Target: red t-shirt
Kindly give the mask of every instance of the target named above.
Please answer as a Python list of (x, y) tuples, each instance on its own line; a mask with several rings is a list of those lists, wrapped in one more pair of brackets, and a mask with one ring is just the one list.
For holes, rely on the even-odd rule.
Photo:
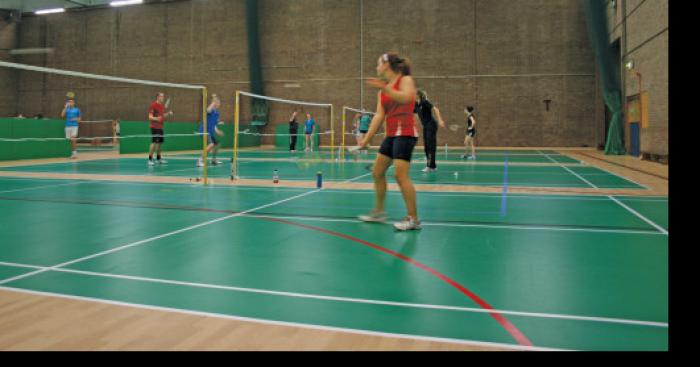
[[(381, 102), (385, 111), (387, 128), (387, 137), (394, 137), (398, 136), (415, 137), (419, 136), (414, 117), (415, 97), (409, 102), (405, 104), (400, 104), (381, 92)], [(400, 76), (392, 88), (395, 90), (399, 90), (400, 83), (403, 76)]]
[(149, 109), (149, 116), (152, 115), (158, 118), (158, 122), (151, 120), (150, 126), (154, 129), (163, 129), (164, 121), (165, 107), (161, 104), (156, 101), (154, 101), (151, 105)]

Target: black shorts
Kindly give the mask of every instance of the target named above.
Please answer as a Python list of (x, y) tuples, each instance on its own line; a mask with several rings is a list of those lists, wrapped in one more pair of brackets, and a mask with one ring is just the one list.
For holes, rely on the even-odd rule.
[(386, 137), (380, 146), (379, 153), (393, 159), (398, 159), (410, 162), (411, 161), (412, 153), (418, 139), (415, 137), (405, 137), (402, 136), (398, 137)]
[(207, 140), (208, 144), (218, 145), (219, 144), (215, 133), (213, 134), (211, 134), (207, 135)]
[(164, 141), (164, 133), (163, 129), (159, 129), (151, 128), (152, 138), (152, 142), (155, 143), (163, 143)]
[(358, 131), (362, 134), (367, 134), (368, 130), (360, 130)]
[(471, 138), (475, 137), (476, 133), (476, 129), (475, 128), (473, 129), (468, 129), (467, 132), (466, 136), (473, 137)]

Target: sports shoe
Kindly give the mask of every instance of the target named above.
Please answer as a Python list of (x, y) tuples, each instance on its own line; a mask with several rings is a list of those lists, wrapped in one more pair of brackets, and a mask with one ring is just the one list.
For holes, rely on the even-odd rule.
[(222, 162), (216, 159), (210, 161), (211, 165), (213, 165), (213, 166), (222, 164)]
[(158, 159), (160, 160), (157, 160), (159, 164), (167, 164), (168, 162), (169, 161), (162, 159)]
[(203, 162), (204, 161), (200, 158), (197, 163), (197, 167), (202, 167), (204, 166)]
[(70, 159), (77, 159), (77, 152), (73, 151), (70, 157)]
[(476, 157), (472, 155), (473, 156), (469, 156), (468, 159), (469, 160), (475, 160), (476, 158)]
[(409, 216), (405, 218), (400, 222), (395, 223), (394, 226), (396, 230), (402, 231), (415, 230), (419, 230), (421, 229), (421, 225), (420, 221), (415, 220)]
[(357, 218), (364, 222), (385, 222), (387, 218), (386, 213), (384, 212), (377, 212), (373, 211), (368, 214), (364, 215), (357, 216), (359, 217)]
[(152, 160), (148, 160), (148, 166), (154, 166), (155, 164), (156, 163)]

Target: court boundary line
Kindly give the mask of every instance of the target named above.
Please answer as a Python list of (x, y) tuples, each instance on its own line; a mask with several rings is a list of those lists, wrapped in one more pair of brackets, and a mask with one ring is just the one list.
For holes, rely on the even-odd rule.
[[(599, 187), (598, 187), (575, 172), (571, 170), (567, 167), (562, 165), (558, 162), (556, 161), (548, 155), (547, 154), (541, 153), (542, 154), (550, 160), (566, 170), (577, 177), (578, 178), (583, 181), (590, 186), (595, 189), (599, 189)], [(540, 152), (539, 149), (538, 152)]]
[[(621, 176), (603, 167), (588, 164), (584, 163), (586, 162), (580, 161), (584, 166), (596, 168), (608, 173), (621, 179), (631, 182), (644, 188), (647, 190), (651, 190), (651, 188), (634, 180)], [(581, 154), (587, 157), (590, 157), (595, 159), (597, 158), (581, 153), (574, 153), (577, 154)], [(608, 162), (604, 160), (600, 161), (606, 162)]]
[(406, 339), (412, 339), (422, 341), (448, 343), (476, 346), (505, 348), (514, 350), (531, 351), (571, 351), (571, 349), (562, 349), (528, 346), (522, 346), (515, 344), (475, 341), (464, 339), (454, 339), (406, 334), (399, 334), (379, 332), (367, 330), (336, 327), (319, 325), (270, 320), (222, 314), (200, 311), (196, 311), (126, 302), (107, 300), (89, 297), (69, 295), (58, 293), (23, 289), (4, 286), (0, 286), (0, 290), (11, 292), (20, 293), (98, 303), (127, 307), (158, 311), (170, 312), (188, 315), (208, 317), (277, 326), (296, 327), (314, 330), (337, 332), (342, 332), (354, 334)]
[(586, 154), (582, 152), (573, 152), (576, 154), (580, 154), (584, 156), (598, 160), (603, 162), (621, 167), (635, 171), (641, 173), (658, 178), (668, 181), (669, 181), (669, 177), (666, 177), (649, 172), (643, 170), (628, 166), (618, 163), (606, 160), (590, 155)]
[[(51, 266), (52, 269), (59, 268), (101, 256), (117, 252), (129, 248), (138, 246), (188, 231), (194, 229), (202, 227), (236, 217), (244, 215), (248, 213), (276, 205), (293, 200), (316, 193), (322, 190), (322, 188), (310, 191), (268, 204), (229, 215), (193, 225), (163, 234), (113, 248), (97, 253)], [(4, 284), (36, 275), (44, 272), (48, 270), (39, 270), (41, 271), (31, 272), (27, 274), (0, 280), (0, 286)], [(349, 181), (361, 178), (372, 173), (368, 173), (354, 178)]]
[[(464, 224), (425, 221), (420, 223), (423, 226), (449, 227), (461, 228), (459, 227), (474, 228), (509, 229), (522, 230), (560, 231), (581, 232), (606, 233), (628, 234), (649, 235), (662, 235), (659, 232), (650, 230), (641, 230), (607, 229), (579, 228), (573, 227), (569, 228), (563, 227), (530, 226), (524, 225), (516, 225), (480, 224), (476, 224), (462, 223)], [(291, 216), (277, 215), (255, 214), (246, 214), (245, 217), (254, 217), (276, 219), (294, 219), (312, 221), (331, 222), (357, 223), (362, 224), (361, 221), (354, 219), (328, 218), (313, 216)]]
[(77, 182), (73, 181), (75, 182), (65, 183), (59, 183), (52, 185), (36, 186), (28, 188), (8, 190), (0, 191), (0, 194), (20, 192), (35, 190), (47, 189), (57, 187), (69, 186), (73, 186), (87, 183), (91, 183), (91, 181), (79, 181)]
[(315, 294), (271, 290), (267, 289), (230, 286), (205, 283), (173, 280), (120, 274), (106, 273), (64, 268), (58, 269), (51, 269), (47, 267), (7, 262), (0, 261), (0, 266), (39, 269), (48, 269), (46, 271), (115, 279), (198, 288), (236, 292), (271, 295), (275, 296), (353, 303), (434, 310), (486, 314), (492, 313), (524, 317), (580, 321), (626, 325), (631, 325), (661, 328), (668, 328), (670, 324), (662, 322), (605, 317), (533, 312), (454, 306), (417, 303), (368, 299), (350, 297), (330, 296)]
[(607, 195), (610, 199), (624, 208), (650, 225), (663, 234), (667, 236), (669, 235), (669, 232), (662, 227), (657, 224), (636, 211), (623, 203), (611, 195)]

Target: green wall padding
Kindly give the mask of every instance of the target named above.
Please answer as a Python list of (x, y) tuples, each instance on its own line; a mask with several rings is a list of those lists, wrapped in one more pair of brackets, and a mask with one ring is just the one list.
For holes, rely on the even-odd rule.
[(62, 120), (46, 120), (26, 119), (6, 118), (0, 120), (0, 138), (14, 139), (29, 138), (62, 138), (61, 140), (41, 141), (14, 142), (0, 141), (0, 160), (40, 159), (43, 158), (67, 158), (71, 155), (70, 141), (65, 138), (65, 122)]

